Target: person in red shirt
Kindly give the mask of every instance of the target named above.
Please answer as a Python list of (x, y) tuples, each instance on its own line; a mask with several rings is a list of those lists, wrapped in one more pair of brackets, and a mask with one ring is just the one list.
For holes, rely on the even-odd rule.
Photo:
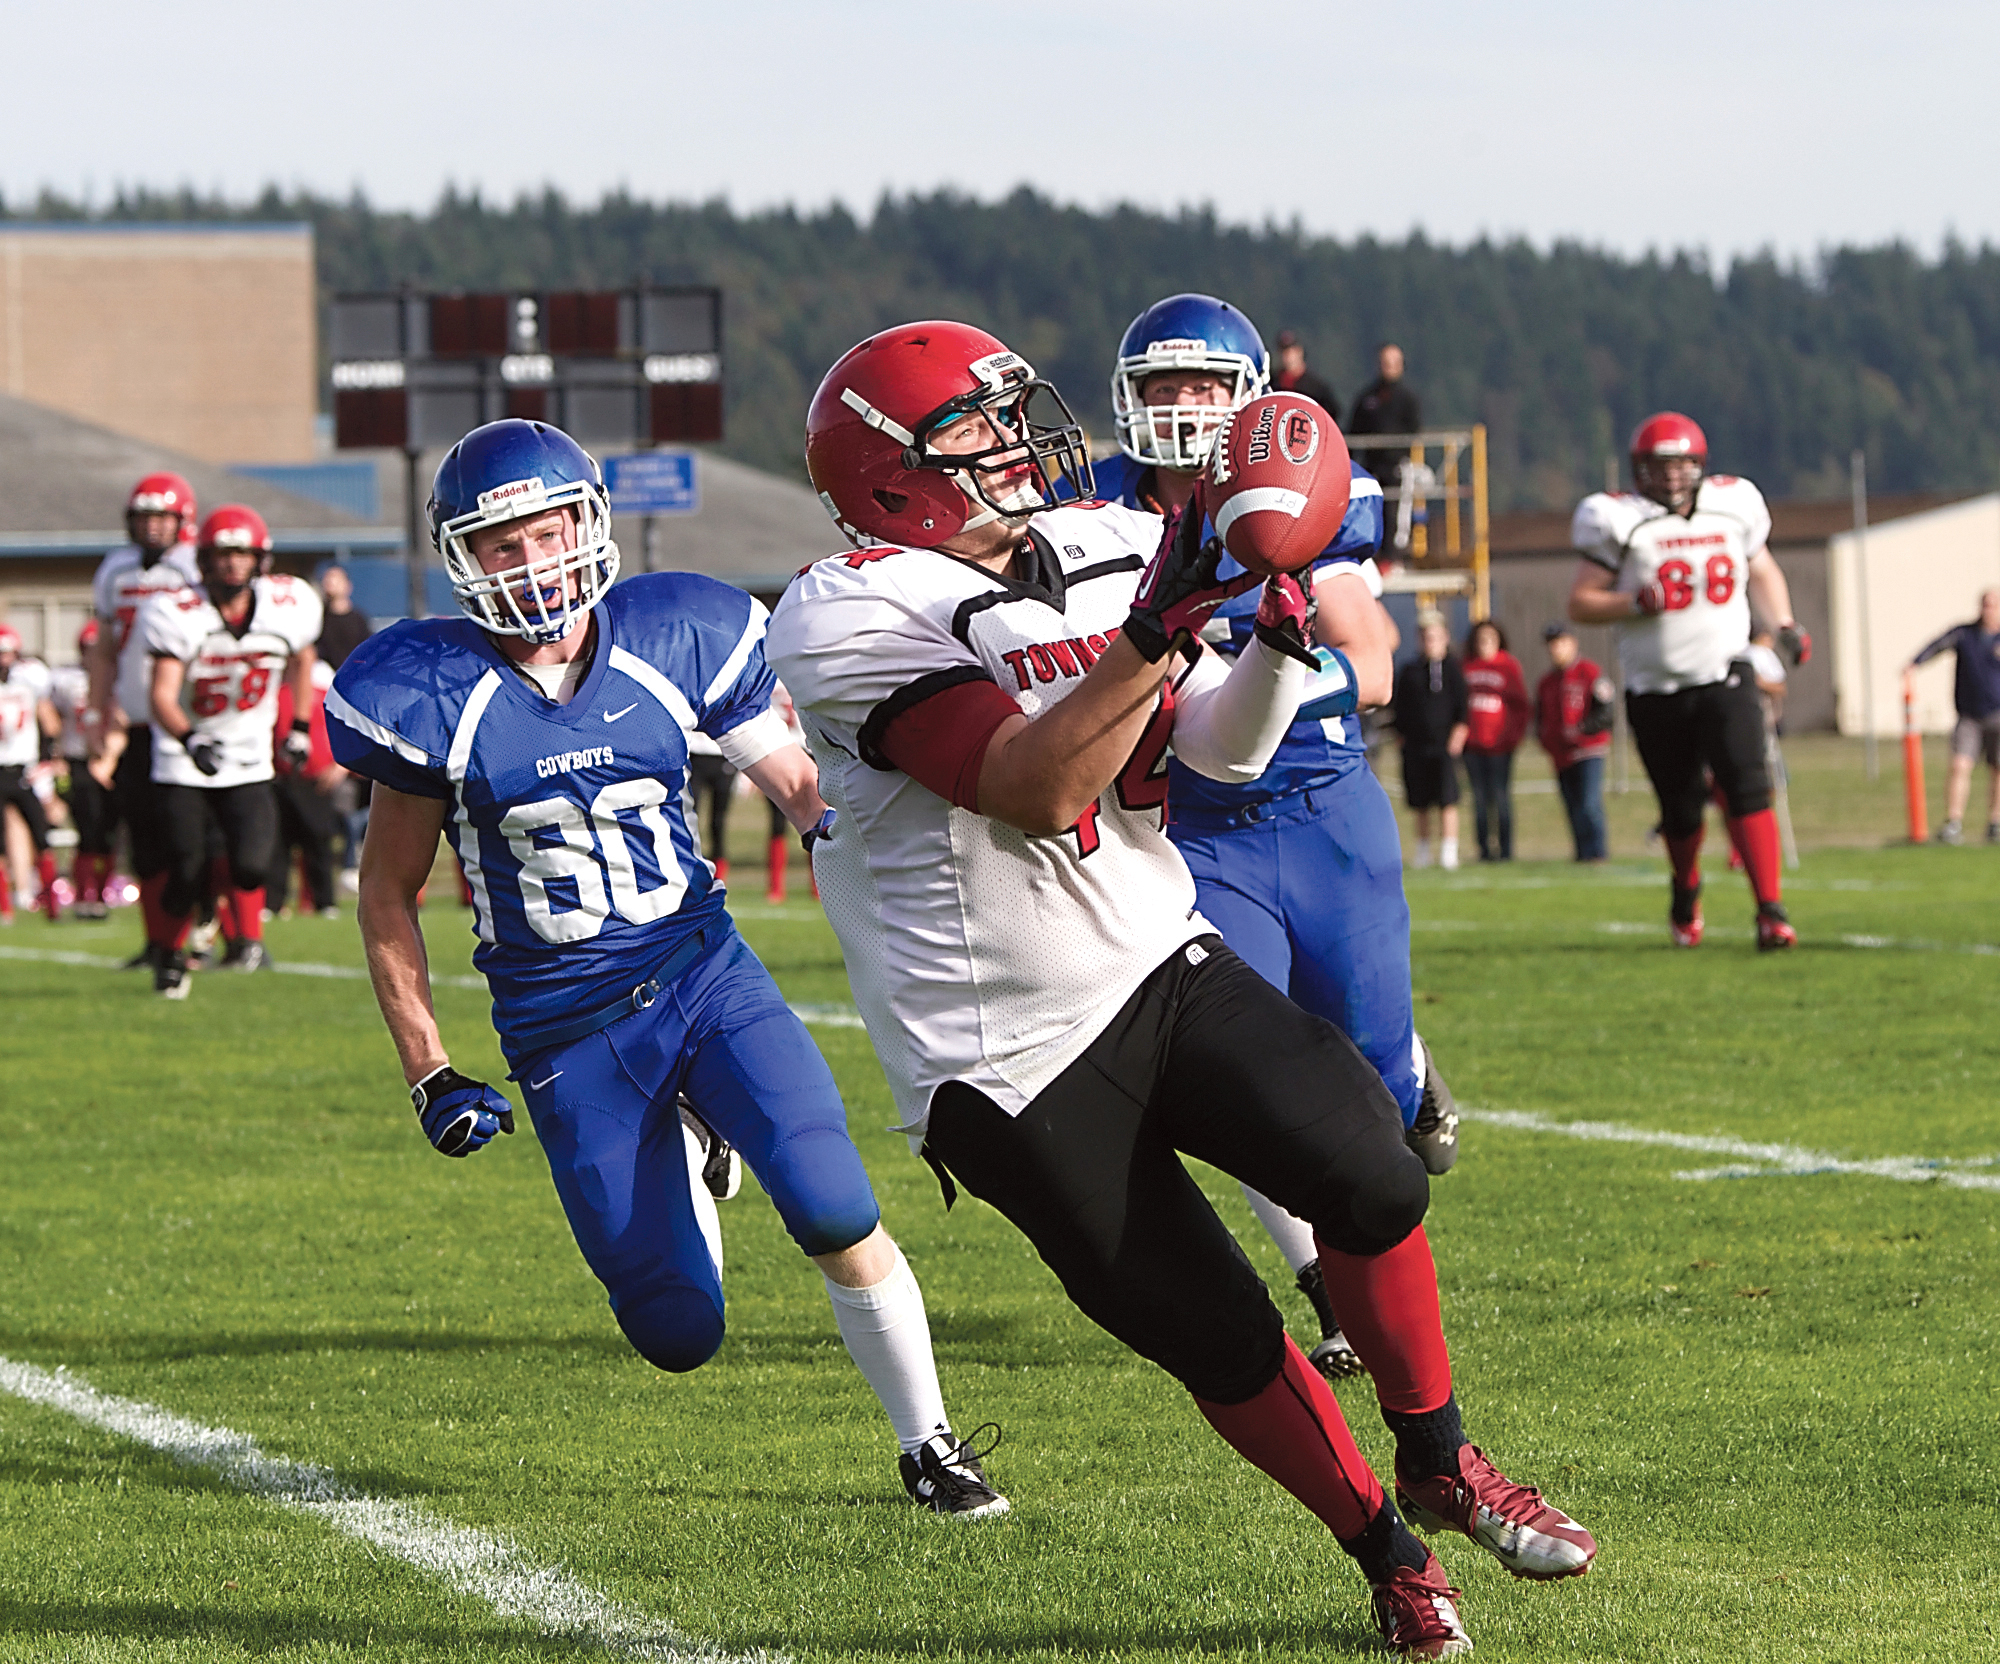
[(1542, 632), (1552, 667), (1539, 681), (1536, 692), (1537, 734), (1556, 771), (1558, 786), (1571, 826), (1577, 862), (1601, 862), (1607, 858), (1606, 826), (1602, 800), (1602, 778), (1605, 758), (1610, 748), (1614, 689), (1597, 664), (1581, 657), (1578, 639), (1568, 623), (1552, 622)]
[(1504, 634), (1497, 623), (1484, 619), (1474, 624), (1468, 634), (1463, 672), (1468, 694), (1469, 728), (1464, 757), (1474, 800), (1476, 831), (1481, 861), (1513, 859), (1511, 776), (1513, 754), (1527, 733), (1531, 709), (1521, 665), (1506, 647)]

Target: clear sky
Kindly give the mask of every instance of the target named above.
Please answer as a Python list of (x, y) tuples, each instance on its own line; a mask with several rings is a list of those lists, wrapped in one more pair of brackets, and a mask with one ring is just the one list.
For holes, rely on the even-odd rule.
[(2000, 240), (2000, 5), (1949, 0), (1745, 0), (1733, 6), (1668, 7), (1552, 0), (1521, 8), (1445, 0), (1374, 6), (1215, 0), (998, 0), (917, 5), (901, 0), (596, 0), (590, 4), (352, 0), (309, 6), (260, 0), (88, 1), (9, 14), (7, 103), (0, 119), (0, 188), (17, 209), (43, 185), (103, 201), (120, 182), (250, 194), (269, 181), (342, 194), (358, 184), (379, 205), (425, 207), (448, 182), (503, 198), (550, 184), (585, 202), (616, 186), (655, 200), (724, 197), (739, 208), (841, 201), (864, 213), (881, 192), (954, 187), (988, 199), (1023, 183), (1084, 206), (1210, 204), (1229, 222), (1279, 220), (1331, 235), (1569, 238), (1628, 252), (1676, 248), (1805, 254), (1839, 242)]

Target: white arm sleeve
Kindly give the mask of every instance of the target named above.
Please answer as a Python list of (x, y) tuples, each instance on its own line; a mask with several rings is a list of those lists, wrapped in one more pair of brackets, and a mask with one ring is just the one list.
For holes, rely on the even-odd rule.
[(1254, 638), (1231, 666), (1217, 654), (1206, 651), (1176, 686), (1172, 744), (1176, 756), (1199, 774), (1227, 783), (1248, 783), (1262, 775), (1295, 717), (1308, 675), (1305, 665), (1273, 650)]
[(715, 737), (714, 742), (724, 759), (739, 770), (745, 769), (786, 745), (794, 742), (795, 737), (782, 717), (773, 709), (767, 709), (756, 716)]

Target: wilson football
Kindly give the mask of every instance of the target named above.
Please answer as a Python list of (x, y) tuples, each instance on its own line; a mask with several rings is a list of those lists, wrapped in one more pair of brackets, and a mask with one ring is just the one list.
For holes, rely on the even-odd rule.
[(1351, 474), (1348, 447), (1332, 417), (1317, 403), (1297, 393), (1277, 391), (1259, 395), (1232, 412), (1217, 437), (1208, 469), (1205, 492), (1209, 518), (1230, 553), (1248, 570), (1265, 574), (1296, 571), (1309, 565), (1335, 538), (1349, 505)]

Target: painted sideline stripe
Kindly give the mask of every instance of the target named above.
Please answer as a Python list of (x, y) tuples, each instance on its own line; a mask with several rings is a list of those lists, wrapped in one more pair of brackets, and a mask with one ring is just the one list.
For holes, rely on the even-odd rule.
[(321, 1519), (340, 1532), (395, 1556), (458, 1591), (485, 1601), (502, 1617), (534, 1623), (543, 1634), (567, 1636), (636, 1659), (712, 1664), (779, 1664), (769, 1653), (734, 1655), (679, 1635), (668, 1625), (614, 1601), (555, 1566), (540, 1565), (504, 1537), (440, 1520), (418, 1505), (371, 1496), (348, 1487), (328, 1470), (267, 1455), (247, 1435), (186, 1420), (153, 1405), (103, 1394), (64, 1371), (51, 1372), (0, 1356), (0, 1390), (160, 1451), (178, 1462), (211, 1471), (232, 1487)]
[(1784, 1143), (1754, 1143), (1733, 1138), (1672, 1133), (1606, 1121), (1560, 1121), (1539, 1113), (1460, 1108), (1462, 1119), (1517, 1130), (1552, 1134), (1586, 1140), (1656, 1147), (1740, 1158), (1727, 1166), (1675, 1171), (1675, 1179), (1701, 1181), (1729, 1178), (1786, 1177), (1837, 1174), (1872, 1177), (1901, 1182), (1934, 1182), (1961, 1189), (2000, 1192), (2000, 1156), (1953, 1159), (1902, 1156), (1855, 1160)]
[[(97, 969), (122, 969), (124, 959), (69, 950), (37, 949), (0, 945), (0, 960), (54, 964)], [(792, 1003), (790, 1009), (806, 1023), (824, 1027), (859, 1029), (865, 1027), (861, 1018), (851, 1007), (836, 1004)], [(309, 962), (278, 962), (269, 967), (274, 974), (352, 981), (367, 981), (366, 968)], [(488, 988), (484, 978), (477, 976), (432, 974), (432, 986), (484, 992)]]
[[(2000, 945), (1980, 942), (1946, 943), (1924, 939), (1906, 939), (1867, 934), (1847, 933), (1831, 938), (1842, 945), (1862, 950), (1894, 950), (1918, 952), (1960, 953), (1978, 956), (2000, 956)], [(1600, 922), (1595, 928), (1600, 933), (1623, 936), (1665, 936), (1665, 925), (1613, 920)], [(1748, 940), (1755, 935), (1754, 929), (1709, 925), (1705, 929), (1705, 936)]]

